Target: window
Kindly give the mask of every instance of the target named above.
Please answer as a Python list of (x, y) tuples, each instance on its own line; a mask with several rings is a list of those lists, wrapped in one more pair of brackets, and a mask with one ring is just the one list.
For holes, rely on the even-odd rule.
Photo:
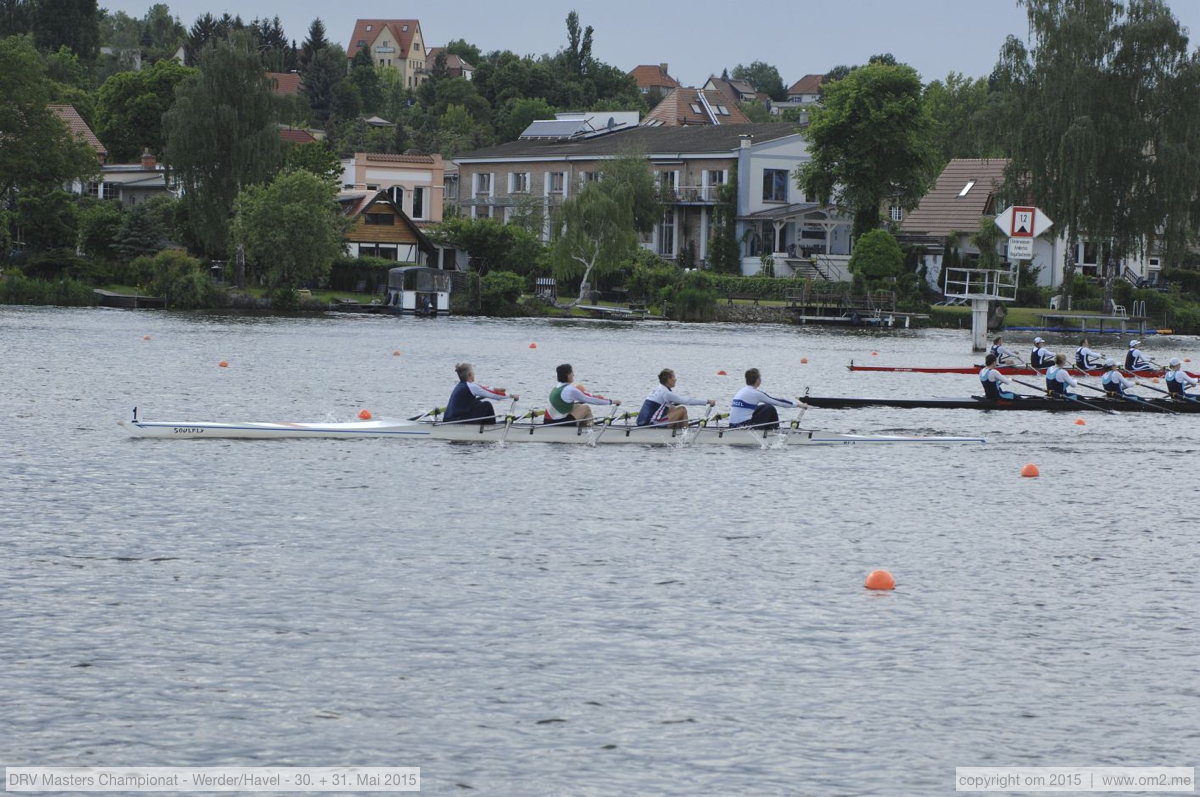
[(673, 256), (676, 254), (675, 247), (675, 213), (673, 210), (665, 213), (659, 226), (658, 245), (658, 254), (666, 256)]
[(964, 186), (957, 196), (958, 198), (962, 198), (966, 196), (976, 183), (976, 180), (969, 180)]
[(509, 175), (509, 193), (529, 193), (529, 173), (516, 172)]
[(678, 185), (678, 171), (672, 170), (660, 171), (657, 175), (660, 191), (665, 195), (672, 197), (676, 196)]
[(422, 186), (415, 186), (412, 191), (412, 217), (417, 219), (424, 218), (424, 198), (425, 188)]
[(548, 174), (549, 182), (549, 193), (561, 194), (564, 192), (565, 180), (565, 172), (551, 172)]
[(487, 219), (491, 217), (491, 208), (487, 206), (474, 206), (475, 219)]
[(702, 109), (700, 105), (696, 103), (691, 103), (689, 106), (693, 113), (699, 114), (703, 113)]
[(358, 40), (357, 45), (361, 48), (366, 48), (367, 46), (367, 42), (364, 38), (364, 40)]
[(727, 107), (722, 105), (717, 105), (716, 110), (717, 114), (723, 116), (729, 116), (730, 113)]
[(409, 28), (409, 26), (407, 25), (402, 25), (402, 30), (403, 32), (407, 32)]
[(371, 32), (373, 28), (372, 24), (368, 24), (364, 27), (367, 32)]
[(458, 200), (458, 181), (456, 176), (454, 177), (445, 177), (443, 182), (444, 192), (444, 198), (447, 200)]
[(392, 202), (399, 208), (403, 209), (404, 187), (397, 185), (390, 187), (387, 191), (388, 195)]
[(395, 218), (391, 213), (367, 213), (363, 215), (365, 225), (394, 226)]
[(904, 215), (901, 207), (893, 205), (889, 207), (889, 218), (893, 221), (898, 222), (903, 221)]
[(109, 182), (103, 182), (103, 198), (107, 200), (117, 200), (119, 197), (119, 186), (117, 183)]
[(788, 171), (777, 169), (764, 169), (763, 176), (763, 189), (762, 200), (772, 202), (786, 202), (788, 187)]
[(475, 176), (475, 196), (490, 196), (492, 191), (492, 173), (477, 173)]

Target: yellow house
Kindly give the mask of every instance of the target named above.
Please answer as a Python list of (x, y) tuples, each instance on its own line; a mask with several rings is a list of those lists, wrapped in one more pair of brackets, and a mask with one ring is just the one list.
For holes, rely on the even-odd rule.
[(353, 60), (360, 50), (366, 49), (370, 52), (373, 65), (395, 69), (399, 72), (404, 87), (414, 89), (428, 78), (428, 70), (426, 64), (427, 53), (419, 21), (414, 19), (400, 20), (357, 19), (349, 46), (346, 48), (348, 59)]

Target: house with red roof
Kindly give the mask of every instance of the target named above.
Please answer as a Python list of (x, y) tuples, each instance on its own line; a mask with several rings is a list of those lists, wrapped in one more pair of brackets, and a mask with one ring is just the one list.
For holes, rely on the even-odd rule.
[(345, 233), (349, 254), (354, 257), (371, 256), (420, 265), (436, 265), (438, 250), (413, 221), (391, 199), (387, 191), (353, 190), (340, 192), (338, 199), (343, 215), (352, 220), (351, 228)]
[(95, 151), (98, 160), (102, 165), (107, 159), (107, 150), (73, 105), (65, 104), (51, 104), (46, 107), (62, 120), (77, 139), (86, 144)]
[[(824, 81), (824, 76), (820, 74), (810, 74), (804, 76), (787, 89), (787, 100), (783, 102), (773, 102), (771, 106), (772, 113), (778, 114), (790, 109), (799, 109), (802, 113), (815, 104), (819, 103), (821, 96), (821, 86)], [(801, 121), (805, 120), (802, 115)]]
[(428, 78), (427, 53), (418, 19), (357, 19), (349, 45), (346, 49), (348, 59), (352, 60), (362, 49), (370, 52), (372, 63), (377, 66), (397, 70), (401, 77), (401, 83), (405, 88), (414, 89)]
[(440, 154), (427, 154), (410, 150), (403, 154), (355, 152), (352, 157), (343, 159), (342, 185), (344, 190), (355, 191), (384, 192), (409, 219), (420, 227), (439, 223), (443, 220), (444, 162)]
[(666, 97), (642, 119), (642, 126), (680, 126), (746, 124), (751, 121), (740, 109), (734, 100), (723, 92), (692, 88), (678, 87), (670, 90)]
[[(444, 66), (448, 75), (452, 77), (462, 77), (468, 80), (472, 78), (475, 67), (455, 53), (445, 53), (444, 60)], [(427, 50), (426, 65), (427, 73), (432, 74), (439, 56), (443, 53), (445, 48), (439, 47), (432, 47)]]
[(664, 94), (675, 88), (681, 86), (679, 82), (668, 74), (668, 63), (662, 63), (655, 65), (640, 65), (634, 68), (629, 74), (633, 77), (638, 88), (644, 94), (656, 90)]
[(301, 75), (297, 72), (280, 73), (278, 72), (267, 72), (266, 75), (273, 94), (277, 96), (296, 96), (300, 94), (301, 90)]

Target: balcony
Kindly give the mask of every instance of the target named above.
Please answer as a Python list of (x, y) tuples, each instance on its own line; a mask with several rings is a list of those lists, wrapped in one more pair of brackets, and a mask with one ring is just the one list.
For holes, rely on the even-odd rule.
[(680, 205), (712, 205), (717, 203), (719, 186), (715, 185), (707, 186), (682, 186), (676, 187), (660, 186), (660, 195), (665, 202)]

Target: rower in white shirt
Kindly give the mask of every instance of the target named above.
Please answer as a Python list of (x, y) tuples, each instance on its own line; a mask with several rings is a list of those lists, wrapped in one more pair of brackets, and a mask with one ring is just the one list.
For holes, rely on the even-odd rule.
[(637, 416), (636, 425), (641, 426), (666, 424), (673, 428), (679, 428), (686, 426), (688, 417), (686, 406), (714, 406), (716, 402), (712, 399), (698, 399), (684, 396), (673, 391), (678, 380), (672, 369), (667, 368), (662, 370), (658, 376), (659, 384), (644, 401)]
[(1040, 371), (1054, 365), (1056, 354), (1045, 347), (1045, 340), (1040, 337), (1035, 337), (1033, 342), (1034, 346), (1030, 356), (1029, 365), (1036, 370)]
[(1135, 382), (1126, 378), (1119, 370), (1116, 361), (1110, 358), (1104, 362), (1106, 370), (1101, 379), (1102, 386), (1107, 396), (1111, 398), (1126, 398), (1125, 391), (1135, 386)]
[(760, 389), (762, 379), (758, 368), (750, 368), (745, 373), (746, 386), (741, 388), (735, 395), (732, 401), (732, 408), (729, 414), (729, 426), (734, 427), (743, 426), (761, 429), (777, 429), (779, 419), (776, 407), (797, 407), (800, 402), (769, 395)]
[(997, 336), (989, 348), (989, 353), (995, 356), (995, 363), (996, 367), (1003, 367), (1013, 365), (1019, 363), (1019, 358), (1017, 354), (1003, 345), (1003, 341), (1001, 336)]
[(1172, 399), (1184, 401), (1199, 401), (1198, 397), (1191, 395), (1186, 392), (1187, 387), (1197, 387), (1198, 381), (1181, 368), (1182, 364), (1178, 358), (1172, 358), (1164, 375), (1164, 379), (1169, 394)]
[(1066, 367), (1066, 354), (1056, 354), (1053, 365), (1047, 369), (1045, 377), (1047, 394), (1053, 397), (1072, 399), (1076, 397), (1074, 393), (1067, 390), (1067, 386), (1077, 387), (1078, 383), (1070, 374)]
[(1157, 370), (1153, 363), (1150, 362), (1140, 350), (1140, 341), (1136, 340), (1131, 340), (1129, 344), (1129, 349), (1125, 358), (1125, 370), (1135, 372)]
[(1075, 356), (1076, 367), (1081, 370), (1090, 370), (1102, 367), (1105, 359), (1102, 355), (1094, 351), (1089, 348), (1089, 341), (1086, 337), (1081, 340), (1080, 346), (1076, 349)]
[(985, 364), (978, 375), (982, 384), (986, 397), (992, 400), (1014, 400), (1015, 396), (1007, 387), (1011, 385), (1011, 381), (1000, 372), (995, 366), (997, 359), (995, 354), (989, 352), (985, 358)]

